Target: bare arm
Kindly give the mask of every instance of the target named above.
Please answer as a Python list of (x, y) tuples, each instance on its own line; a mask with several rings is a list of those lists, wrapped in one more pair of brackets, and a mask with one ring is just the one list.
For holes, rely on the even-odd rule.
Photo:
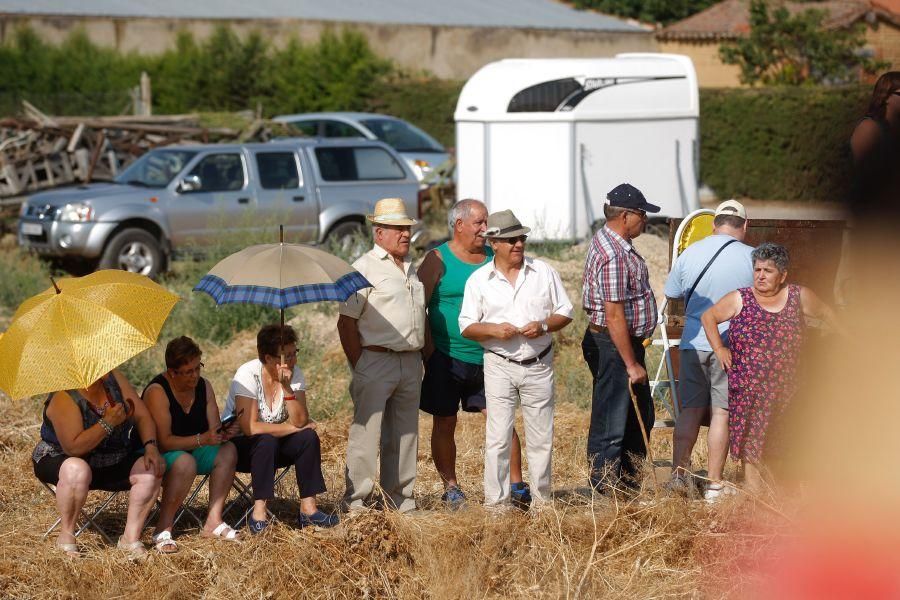
[[(47, 409), (47, 416), (52, 424), (63, 451), (69, 456), (84, 457), (97, 447), (106, 438), (106, 431), (99, 422), (87, 429), (83, 428), (80, 410), (68, 393), (61, 391), (53, 394)], [(125, 420), (124, 410), (120, 410), (121, 418), (117, 423), (111, 421), (115, 419), (105, 420), (112, 426), (116, 426)], [(107, 413), (106, 417), (113, 417), (111, 408)]]
[[(554, 313), (548, 317), (545, 321), (547, 325), (547, 334), (560, 330), (572, 322), (571, 318), (560, 314)], [(527, 338), (532, 339), (539, 337), (544, 334), (541, 322), (533, 321), (521, 328), (519, 332)]]
[[(117, 370), (112, 371), (122, 391), (123, 399), (132, 401), (134, 405), (134, 414), (130, 416), (134, 421), (142, 443), (157, 439), (156, 425), (146, 405), (137, 393), (126, 377)], [(145, 467), (154, 470), (159, 477), (165, 473), (165, 463), (160, 455), (157, 440), (156, 444), (144, 445), (144, 459)]]
[(463, 337), (479, 342), (485, 341), (496, 338), (496, 339), (507, 340), (519, 333), (517, 328), (509, 323), (494, 324), (490, 323), (473, 323), (467, 327), (460, 333)]
[(340, 315), (338, 320), (337, 327), (342, 347), (345, 354), (352, 368), (357, 364), (362, 352), (362, 346), (358, 326), (358, 320), (345, 315)]
[(725, 295), (714, 305), (704, 312), (701, 318), (701, 322), (711, 347), (722, 366), (727, 370), (731, 369), (732, 359), (730, 349), (726, 348), (718, 330), (718, 324), (730, 320), (742, 311), (741, 295), (737, 290)]
[(838, 318), (834, 310), (824, 302), (811, 290), (803, 286), (800, 291), (801, 305), (804, 315), (825, 322), (831, 328), (843, 336), (849, 337), (849, 332), (844, 325)]
[(288, 422), (298, 428), (302, 428), (310, 424), (311, 420), (309, 414), (305, 391), (295, 391), (296, 400), (292, 401), (287, 401)]
[(258, 407), (256, 399), (251, 398), (244, 396), (236, 396), (235, 401), (235, 406), (236, 412), (243, 410), (242, 415), (238, 418), (240, 426), (243, 433), (248, 436), (262, 434), (267, 434), (277, 437), (283, 437), (297, 431), (300, 429), (288, 421), (276, 424), (272, 423), (266, 423), (258, 420)]
[(171, 432), (171, 414), (169, 408), (169, 401), (162, 387), (158, 383), (148, 387), (144, 396), (145, 403), (157, 427), (157, 438), (161, 451), (167, 451), (192, 449), (197, 447), (195, 438), (190, 439), (182, 436), (173, 436)]
[(604, 305), (610, 337), (625, 365), (631, 383), (646, 383), (648, 379), (645, 368), (637, 362), (631, 342), (631, 337), (629, 333), (624, 311), (624, 303), (605, 301)]
[[(417, 276), (423, 284), (426, 310), (430, 302), (430, 299), (444, 272), (444, 267), (439, 250), (435, 249), (428, 253), (417, 271)], [(426, 317), (425, 324), (425, 340), (422, 354), (424, 359), (430, 357), (434, 350), (430, 327), (430, 321)]]
[(878, 124), (873, 119), (864, 119), (855, 128), (851, 136), (850, 143), (854, 161), (858, 163), (866, 158), (877, 145), (878, 139), (881, 134)]

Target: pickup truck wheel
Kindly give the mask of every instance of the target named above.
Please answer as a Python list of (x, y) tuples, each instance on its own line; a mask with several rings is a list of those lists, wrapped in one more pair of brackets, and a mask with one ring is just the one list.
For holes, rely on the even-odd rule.
[(355, 221), (346, 221), (335, 226), (328, 234), (325, 241), (325, 246), (332, 252), (344, 258), (349, 262), (353, 262), (368, 250), (370, 246), (366, 230), (363, 224)]
[(123, 230), (114, 236), (107, 245), (99, 262), (99, 269), (119, 269), (144, 275), (153, 278), (161, 272), (163, 265), (163, 254), (158, 240), (150, 233), (142, 229), (131, 228)]

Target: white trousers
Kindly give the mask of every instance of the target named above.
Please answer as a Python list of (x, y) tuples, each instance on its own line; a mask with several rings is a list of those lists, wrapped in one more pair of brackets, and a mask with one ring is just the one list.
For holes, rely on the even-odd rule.
[(554, 377), (552, 365), (553, 351), (537, 362), (527, 366), (517, 365), (487, 351), (484, 355), (484, 377), (487, 411), (485, 442), (484, 493), (486, 506), (508, 502), (510, 494), (510, 482), (509, 463), (512, 435), (514, 427), (516, 403), (520, 402), (525, 428), (525, 446), (533, 498), (536, 503), (549, 501), (551, 492), (551, 467), (553, 436), (554, 396)]

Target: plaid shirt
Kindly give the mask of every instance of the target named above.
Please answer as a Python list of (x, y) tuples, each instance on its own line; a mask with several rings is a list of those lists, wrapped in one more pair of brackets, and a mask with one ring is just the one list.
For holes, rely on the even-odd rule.
[(583, 279), (583, 305), (592, 324), (599, 326), (608, 326), (604, 302), (618, 302), (623, 304), (626, 322), (631, 335), (637, 337), (649, 337), (655, 328), (657, 320), (657, 307), (649, 282), (649, 274), (645, 261), (630, 243), (605, 225), (592, 239), (586, 258)]

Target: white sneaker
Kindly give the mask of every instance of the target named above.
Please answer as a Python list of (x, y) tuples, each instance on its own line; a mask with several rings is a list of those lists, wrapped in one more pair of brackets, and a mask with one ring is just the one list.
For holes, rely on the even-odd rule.
[(737, 492), (734, 486), (724, 481), (718, 482), (711, 482), (707, 487), (704, 493), (704, 500), (709, 504), (715, 503), (729, 496), (735, 495)]

